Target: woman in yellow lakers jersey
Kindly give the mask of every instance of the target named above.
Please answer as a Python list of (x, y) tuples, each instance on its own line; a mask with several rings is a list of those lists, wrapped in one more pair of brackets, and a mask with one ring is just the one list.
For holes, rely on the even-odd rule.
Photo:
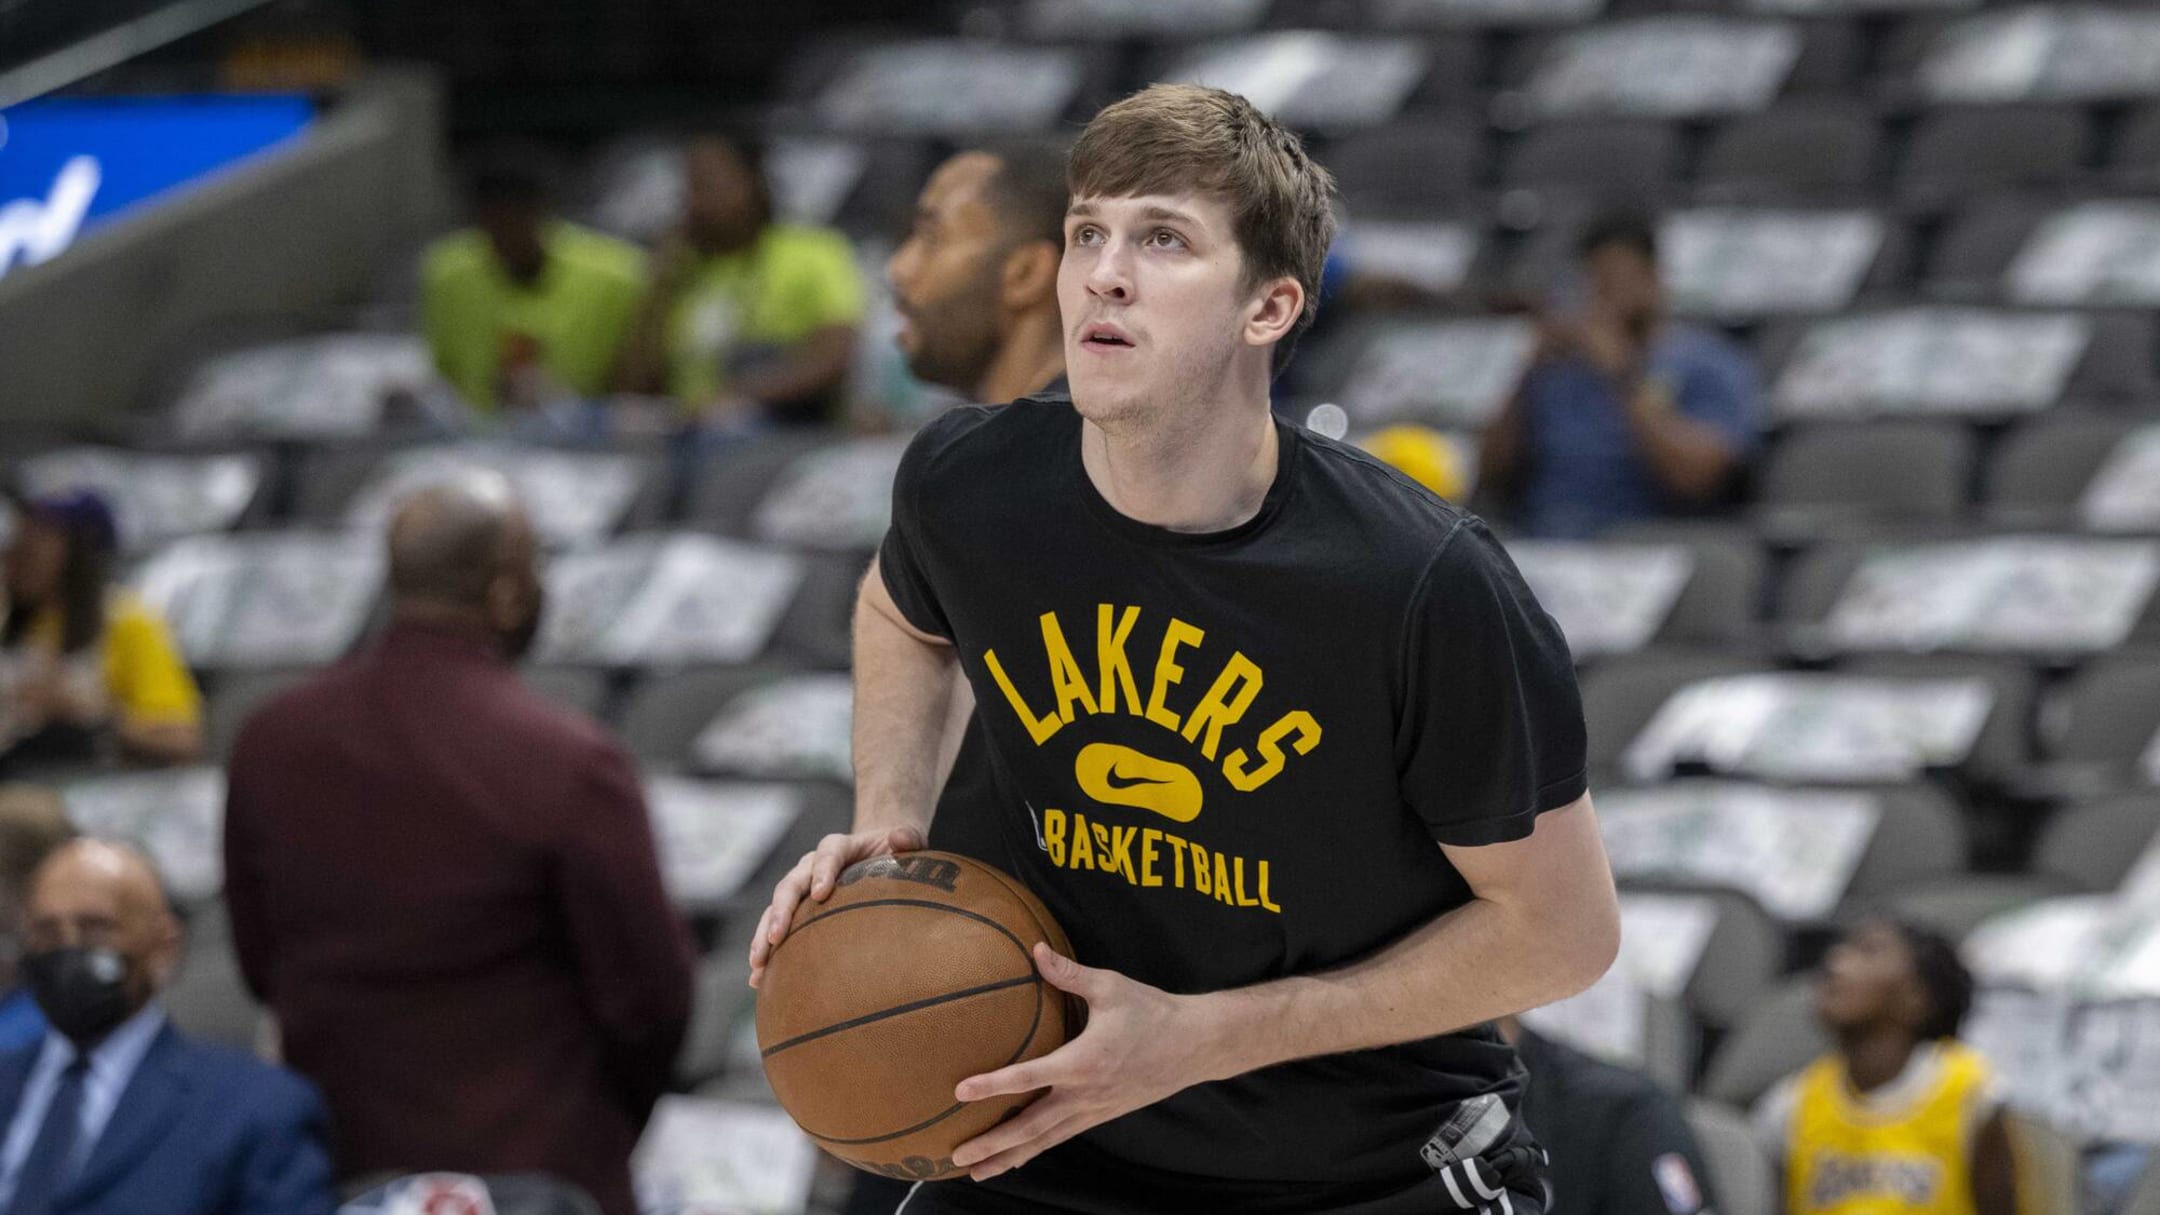
[(1817, 1014), (1837, 1048), (1773, 1089), (1756, 1112), (1758, 1132), (1784, 1171), (1785, 1215), (2016, 1215), (2016, 1190), (2010, 1141), (1986, 1061), (1955, 1037), (1972, 1000), (1973, 981), (1947, 939), (1912, 925), (1880, 919), (1859, 926), (1830, 950), (1818, 984)]

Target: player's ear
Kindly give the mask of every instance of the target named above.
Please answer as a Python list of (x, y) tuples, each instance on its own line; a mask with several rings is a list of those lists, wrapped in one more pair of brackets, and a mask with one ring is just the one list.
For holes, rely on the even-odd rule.
[(1258, 346), (1271, 345), (1288, 337), (1294, 330), (1302, 314), (1306, 297), (1304, 288), (1294, 277), (1280, 276), (1260, 284), (1250, 302), (1246, 316), (1243, 335), (1247, 344)]
[(1001, 275), (1001, 302), (1007, 309), (1022, 310), (1045, 300), (1054, 300), (1062, 250), (1057, 243), (1046, 240), (1031, 240), (1020, 243), (1006, 254)]

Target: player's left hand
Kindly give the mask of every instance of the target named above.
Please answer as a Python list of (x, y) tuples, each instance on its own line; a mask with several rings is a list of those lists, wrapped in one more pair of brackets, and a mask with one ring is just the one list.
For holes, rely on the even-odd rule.
[(1034, 950), (1035, 963), (1046, 981), (1088, 1003), (1088, 1022), (1082, 1034), (1045, 1056), (964, 1080), (955, 1090), (958, 1101), (975, 1101), (1002, 1095), (1050, 1090), (1014, 1117), (956, 1148), (951, 1159), (979, 1182), (1018, 1167), (1044, 1151), (1098, 1125), (1151, 1104), (1212, 1076), (1206, 1073), (1211, 1037), (1202, 1023), (1197, 998), (1172, 994), (1109, 970), (1086, 967), (1039, 943)]

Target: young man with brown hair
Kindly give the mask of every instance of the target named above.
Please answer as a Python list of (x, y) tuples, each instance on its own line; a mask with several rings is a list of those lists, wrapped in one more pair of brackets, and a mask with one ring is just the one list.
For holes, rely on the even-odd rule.
[(952, 1155), (977, 1180), (919, 1187), (904, 1212), (1490, 1212), (1533, 1215), (1542, 1205), (1541, 1154), (1517, 1117), (1523, 1072), (1487, 1021), (1582, 989), (1611, 962), (1618, 912), (1585, 786), (1583, 721), (1565, 643), (1484, 526), (1357, 450), (1276, 423), (1268, 407), (1271, 375), (1305, 324), (1333, 229), (1330, 180), (1292, 135), (1236, 95), (1188, 86), (1157, 86), (1105, 109), (1075, 144), (1059, 291), (1072, 393), (947, 413), (917, 437), (896, 481), (894, 521), (856, 610), (857, 831), (827, 839), (778, 886), (751, 958), (761, 968), (802, 899), (823, 900), (849, 863), (920, 846), (932, 814), (938, 733), (956, 669), (975, 690), (995, 763), (996, 799), (947, 807), (994, 824), (989, 859), (1033, 887), (1071, 935), (1076, 960), (1039, 949), (1037, 967), (1088, 1007), (1086, 1030), (1052, 1055), (961, 1082), (957, 1100), (1040, 1090), (1040, 1100)]

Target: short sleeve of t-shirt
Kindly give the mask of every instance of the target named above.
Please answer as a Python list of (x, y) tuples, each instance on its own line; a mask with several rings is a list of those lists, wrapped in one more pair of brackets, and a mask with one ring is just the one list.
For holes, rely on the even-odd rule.
[(878, 554), (879, 570), (890, 596), (911, 625), (925, 633), (950, 638), (953, 631), (929, 577), (923, 522), (923, 485), (927, 467), (946, 450), (964, 415), (976, 410), (950, 410), (919, 431), (904, 454), (894, 479), (891, 520)]
[(127, 721), (144, 724), (197, 724), (201, 717), (201, 697), (162, 620), (143, 605), (123, 600), (111, 610), (104, 647), (106, 677), (119, 713)]
[(1740, 349), (1721, 339), (1705, 334), (1699, 335), (1678, 378), (1675, 401), (1682, 414), (1718, 432), (1737, 454), (1747, 455), (1759, 445), (1760, 384), (1755, 366)]
[(1537, 814), (1575, 802), (1586, 791), (1586, 730), (1570, 654), (1558, 627), (1538, 604), (1516, 567), (1482, 523), (1467, 517), (1452, 530), (1430, 562), (1409, 607), (1404, 638), (1405, 706), (1397, 742), (1403, 794), (1440, 844), (1479, 847), (1529, 836)]

